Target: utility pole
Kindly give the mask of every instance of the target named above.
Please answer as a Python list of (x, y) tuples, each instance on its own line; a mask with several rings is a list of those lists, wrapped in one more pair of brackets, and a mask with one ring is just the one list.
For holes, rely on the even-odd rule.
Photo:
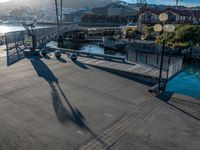
[(176, 0), (176, 9), (178, 9), (178, 7), (179, 1), (183, 1), (181, 0)]
[(132, 8), (133, 14), (132, 21), (133, 23), (134, 15), (134, 5), (135, 1), (133, 0)]
[(61, 0), (60, 5), (61, 5), (60, 8), (61, 6), (60, 10), (61, 8), (60, 17), (60, 25), (62, 29), (62, 23), (63, 19), (62, 21), (63, 17), (63, 0)]
[(179, 0), (176, 0), (176, 10), (178, 8), (178, 4)]

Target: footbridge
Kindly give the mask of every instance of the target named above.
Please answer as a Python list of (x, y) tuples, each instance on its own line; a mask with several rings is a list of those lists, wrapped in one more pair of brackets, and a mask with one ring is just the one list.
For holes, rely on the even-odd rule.
[[(109, 31), (120, 30), (120, 27), (97, 27), (93, 28), (80, 26), (77, 24), (67, 24), (69, 25), (64, 25), (58, 29), (57, 27), (39, 28), (34, 29), (37, 41), (37, 47), (38, 49), (42, 49), (46, 47), (46, 44), (57, 39), (59, 35), (63, 35), (67, 33), (72, 33), (78, 31), (83, 31), (88, 33), (88, 37), (87, 35), (86, 40), (91, 41), (102, 41), (103, 37), (103, 34), (101, 34)], [(6, 33), (5, 35), (0, 37), (0, 46), (5, 45), (6, 45), (7, 52), (7, 56), (9, 57), (15, 55), (19, 57), (20, 57), (20, 53), (27, 49), (28, 49), (32, 46), (32, 42), (31, 38), (28, 34), (28, 31), (24, 31), (26, 30), (22, 31), (18, 31)]]
[[(68, 25), (63, 26), (59, 28), (59, 31), (57, 27), (53, 27), (45, 28), (34, 29), (35, 34), (37, 38), (37, 47), (40, 49), (45, 47), (48, 42), (55, 40), (60, 35), (66, 34), (67, 32), (71, 33), (70, 32), (82, 31), (87, 32), (86, 40), (91, 41), (101, 41), (103, 40), (103, 36), (108, 32), (111, 32), (118, 31), (122, 28), (118, 27), (99, 27), (95, 28), (83, 27), (79, 26), (76, 24), (70, 24)], [(7, 45), (7, 51), (11, 51), (14, 47), (17, 51), (22, 49), (23, 46), (24, 48), (28, 45), (31, 45), (31, 40), (29, 36), (27, 31), (19, 31), (15, 32), (12, 32), (6, 33), (4, 39), (2, 36), (0, 45)]]

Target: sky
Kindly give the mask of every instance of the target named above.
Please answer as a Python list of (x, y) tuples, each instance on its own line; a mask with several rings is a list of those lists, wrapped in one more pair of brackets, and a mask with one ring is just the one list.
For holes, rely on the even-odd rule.
[[(171, 5), (175, 5), (175, 1), (177, 0), (147, 0), (147, 3), (152, 4), (160, 4)], [(200, 0), (180, 0), (179, 5), (192, 6), (200, 6)], [(122, 0), (130, 3), (133, 3), (133, 1), (135, 2), (138, 0)], [(14, 1), (12, 0), (0, 0), (0, 3), (8, 2), (9, 1)], [(35, 1), (40, 1), (38, 0), (32, 0)], [(117, 1), (115, 0), (114, 0), (112, 1)]]

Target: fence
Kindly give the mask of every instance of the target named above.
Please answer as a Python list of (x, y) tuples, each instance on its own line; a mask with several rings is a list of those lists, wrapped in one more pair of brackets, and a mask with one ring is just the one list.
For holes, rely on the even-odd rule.
[(200, 57), (200, 47), (194, 47), (191, 49), (191, 53), (192, 57)]
[[(153, 66), (159, 68), (160, 68), (161, 59), (161, 55), (160, 53), (150, 52), (132, 51), (128, 51), (127, 60), (133, 62), (137, 62)], [(174, 57), (165, 54), (163, 58), (163, 70), (167, 71), (167, 79), (170, 78), (176, 74), (182, 69), (183, 59), (179, 57)]]
[(0, 36), (0, 46), (3, 45), (5, 45), (5, 36), (1, 35)]
[[(156, 67), (160, 68), (161, 58), (161, 54), (157, 52), (141, 51), (128, 51), (127, 59), (130, 61), (135, 62), (137, 62), (150, 65)], [(168, 65), (173, 62), (177, 59), (176, 57), (172, 57), (169, 55), (164, 55), (163, 63), (163, 67), (166, 71), (168, 69)]]
[[(130, 45), (129, 50), (141, 52), (145, 52), (156, 53), (161, 53), (161, 49), (162, 45), (155, 44), (153, 41), (145, 41), (135, 40), (137, 41), (133, 43), (129, 43)], [(169, 53), (172, 54), (177, 53), (178, 50), (174, 48), (165, 47), (165, 53)]]
[(181, 58), (178, 59), (174, 62), (170, 64), (169, 64), (168, 68), (167, 77), (169, 79), (173, 77), (175, 75), (182, 70), (183, 63), (183, 59)]

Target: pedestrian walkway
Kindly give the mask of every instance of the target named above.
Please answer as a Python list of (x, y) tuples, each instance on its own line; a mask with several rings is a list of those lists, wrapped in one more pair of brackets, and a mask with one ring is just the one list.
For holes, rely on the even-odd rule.
[[(123, 76), (120, 74), (96, 67), (90, 64), (99, 65), (92, 60), (80, 58), (77, 62), (73, 62), (64, 54), (61, 60), (56, 58), (52, 55), (44, 58), (34, 57), (25, 58), (8, 67), (2, 63), (0, 65), (0, 83), (1, 87), (0, 94), (0, 147), (4, 150), (10, 149), (19, 150), (42, 150), (46, 149), (51, 150), (82, 149), (93, 150), (97, 149), (126, 150), (138, 149), (147, 150), (159, 150), (163, 149), (178, 150), (186, 150), (190, 149), (194, 150), (198, 150), (200, 146), (200, 101), (194, 99), (182, 97), (172, 97), (175, 95), (163, 95), (158, 98), (148, 92), (149, 85), (132, 77)], [(1, 60), (7, 60), (3, 56)], [(113, 68), (116, 62), (112, 62)]]
[[(80, 57), (79, 61), (80, 61), (88, 65), (100, 67), (112, 69), (122, 71), (129, 73), (136, 74), (143, 76), (148, 76), (146, 77), (154, 78), (158, 79), (159, 73), (159, 68), (158, 68), (151, 66), (143, 64), (135, 63), (130, 63), (132, 62), (126, 63), (122, 63), (109, 61), (96, 59)], [(163, 70), (163, 78), (166, 78), (167, 74), (167, 71)]]

